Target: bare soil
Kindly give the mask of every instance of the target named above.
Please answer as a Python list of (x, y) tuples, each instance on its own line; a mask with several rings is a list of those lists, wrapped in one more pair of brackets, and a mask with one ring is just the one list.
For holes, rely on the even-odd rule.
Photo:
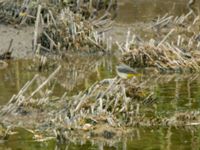
[(32, 26), (27, 26), (19, 27), (11, 25), (6, 25), (0, 24), (0, 54), (1, 54), (8, 50), (8, 49), (11, 39), (13, 39), (13, 41), (12, 45), (11, 50), (13, 50), (12, 55), (13, 58), (29, 58), (32, 56), (33, 56), (32, 46), (32, 42), (34, 27)]

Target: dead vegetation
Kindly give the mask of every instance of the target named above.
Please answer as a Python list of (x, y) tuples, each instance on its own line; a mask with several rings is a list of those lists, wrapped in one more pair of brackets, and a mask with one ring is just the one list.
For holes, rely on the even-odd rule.
[(159, 18), (147, 29), (147, 33), (151, 33), (151, 37), (155, 37), (148, 40), (143, 40), (139, 38), (135, 35), (131, 38), (129, 31), (128, 33), (127, 40), (124, 45), (119, 47), (123, 54), (122, 61), (134, 67), (143, 67), (141, 68), (150, 67), (158, 68), (157, 69), (162, 72), (199, 72), (199, 66), (200, 62), (199, 57), (200, 43), (199, 38), (199, 31), (200, 19), (198, 15), (194, 18), (191, 13), (179, 17), (169, 16), (167, 15), (161, 18)]
[[(169, 116), (162, 116), (157, 113), (157, 98), (152, 84), (147, 84), (149, 80), (157, 80), (148, 76), (148, 80), (142, 80), (135, 78), (124, 80), (117, 77), (110, 79), (106, 79), (95, 83), (84, 91), (80, 91), (77, 95), (71, 96), (65, 93), (60, 97), (52, 97), (54, 85), (47, 88), (51, 81), (59, 77), (58, 73), (62, 67), (56, 63), (53, 68), (58, 67), (51, 75), (41, 82), (38, 74), (24, 85), (17, 95), (14, 95), (6, 105), (1, 108), (0, 113), (1, 120), (3, 124), (26, 128), (27, 130), (36, 129), (54, 136), (61, 143), (68, 139), (75, 134), (90, 133), (90, 137), (102, 136), (109, 139), (121, 132), (123, 128), (142, 126), (145, 127), (159, 126), (170, 127), (195, 126), (200, 124), (199, 111), (177, 112)], [(103, 8), (102, 4), (95, 5), (90, 1), (78, 4), (74, 1), (70, 1), (61, 5), (57, 3), (54, 5), (59, 8), (57, 11), (50, 5), (47, 7), (40, 3), (33, 6), (30, 2), (25, 4), (26, 8), (33, 8), (33, 10), (27, 9), (24, 10), (20, 7), (16, 6), (20, 24), (27, 22), (30, 17), (35, 24), (35, 28), (33, 40), (33, 49), (40, 58), (40, 62), (38, 70), (42, 72), (49, 67), (45, 56), (39, 55), (42, 53), (56, 54), (62, 56), (68, 56), (68, 52), (98, 52), (103, 53), (110, 52), (112, 47), (111, 42), (107, 39), (103, 33), (111, 28), (112, 18), (109, 11), (116, 6), (110, 3)], [(200, 72), (200, 67), (199, 50), (200, 46), (199, 35), (199, 16), (195, 17), (191, 22), (191, 13), (179, 17), (167, 16), (159, 18), (146, 30), (153, 33), (154, 38), (147, 41), (142, 40), (136, 36), (131, 37), (128, 31), (126, 43), (118, 48), (123, 52), (122, 61), (133, 67), (142, 68), (155, 68), (161, 72)], [(92, 60), (90, 67), (84, 66), (86, 71), (90, 72), (95, 69), (95, 65)], [(41, 83), (30, 93), (29, 88), (34, 86), (35, 81)], [(4, 7), (9, 4), (4, 1), (0, 5)], [(70, 73), (68, 80), (73, 78)], [(80, 80), (83, 78), (79, 72)], [(73, 67), (73, 61), (71, 61), (71, 67)], [(10, 14), (12, 19), (14, 14)]]
[(41, 52), (42, 54), (47, 53), (58, 54), (63, 56), (66, 52), (71, 51), (80, 52), (97, 52), (104, 53), (110, 51), (111, 47), (111, 41), (109, 38), (105, 38), (104, 32), (111, 28), (112, 20), (115, 15), (117, 7), (117, 0), (111, 1), (98, 1), (94, 0), (82, 1), (78, 1), (73, 0), (69, 1), (48, 1), (50, 0), (42, 1), (34, 1), (21, 0), (17, 1), (10, 0), (6, 1), (0, 1), (0, 19), (2, 23), (7, 23), (19, 25), (30, 24), (28, 25), (35, 24), (35, 29), (33, 39), (33, 50)]
[[(41, 82), (39, 75), (36, 75), (32, 80), (27, 82), (17, 95), (14, 95), (6, 105), (1, 108), (0, 114), (2, 119), (2, 123), (6, 125), (11, 125), (14, 127), (21, 127), (34, 132), (39, 131), (47, 135), (56, 137), (59, 142), (64, 142), (69, 140), (71, 136), (77, 137), (78, 136), (82, 136), (89, 132), (90, 138), (94, 138), (100, 137), (108, 139), (121, 135), (127, 131), (123, 128), (136, 127), (187, 127), (199, 125), (199, 111), (177, 112), (173, 112), (170, 116), (166, 115), (157, 115), (159, 114), (157, 109), (159, 104), (154, 89), (159, 84), (166, 84), (175, 78), (176, 78), (176, 75), (172, 75), (168, 77), (160, 75), (160, 76), (153, 75), (143, 79), (135, 79), (123, 80), (119, 78), (106, 79), (95, 83), (90, 87), (76, 95), (70, 97), (66, 92), (60, 97), (53, 97), (52, 92), (53, 88), (51, 82), (56, 78), (58, 73), (61, 69), (60, 65), (51, 75)], [(30, 93), (29, 89), (32, 88), (35, 83), (40, 81), (40, 84)], [(193, 76), (193, 78), (185, 76), (184, 78), (188, 78), (188, 81), (192, 82), (199, 76)], [(178, 85), (177, 87), (176, 94), (178, 94)], [(46, 139), (45, 135), (42, 140)]]
[(64, 55), (68, 52), (86, 52), (90, 53), (99, 52), (105, 53), (110, 51), (111, 49), (111, 41), (107, 42), (106, 43), (107, 38), (105, 38), (105, 36), (103, 32), (107, 30), (107, 28), (110, 28), (110, 22), (105, 22), (102, 20), (96, 20), (92, 22), (84, 19), (83, 16), (82, 16), (78, 14), (74, 14), (71, 10), (67, 9), (63, 9), (58, 18), (59, 19), (50, 18), (49, 23), (44, 29), (38, 41), (41, 45), (41, 51), (46, 51), (50, 52), (54, 54)]

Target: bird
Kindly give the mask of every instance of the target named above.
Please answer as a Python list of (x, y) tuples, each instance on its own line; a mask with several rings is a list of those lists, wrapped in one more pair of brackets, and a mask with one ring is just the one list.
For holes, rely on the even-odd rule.
[(142, 74), (137, 73), (134, 69), (124, 64), (119, 64), (121, 65), (117, 65), (116, 68), (117, 75), (123, 79), (127, 79), (135, 76), (139, 76)]

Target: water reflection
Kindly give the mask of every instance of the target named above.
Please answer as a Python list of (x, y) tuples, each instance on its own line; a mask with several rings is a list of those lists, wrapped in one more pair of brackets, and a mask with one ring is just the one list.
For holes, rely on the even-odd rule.
[(32, 78), (35, 73), (33, 72), (28, 72), (23, 70), (25, 66), (23, 65), (26, 64), (26, 66), (27, 66), (31, 65), (27, 62), (27, 63), (24, 63), (24, 61), (9, 61), (8, 63), (8, 67), (5, 69), (0, 70), (0, 105), (5, 104), (10, 98), (13, 94), (17, 93), (20, 89), (26, 82)]
[(112, 140), (107, 140), (107, 141), (100, 139), (86, 140), (88, 139), (70, 139), (69, 143), (63, 144), (59, 144), (52, 140), (44, 142), (38, 142), (34, 141), (32, 136), (30, 133), (28, 134), (24, 131), (17, 131), (21, 134), (17, 134), (12, 137), (7, 140), (9, 141), (4, 141), (0, 143), (0, 150), (10, 149), (11, 150), (20, 149), (33, 150), (31, 149), (44, 150), (59, 150), (63, 149), (68, 150), (80, 150), (84, 149), (103, 150), (118, 150), (149, 149), (171, 150), (172, 149), (200, 149), (200, 143), (199, 128), (190, 128), (186, 129), (182, 128), (178, 129), (169, 127), (170, 128), (146, 128), (132, 129), (131, 134), (127, 137), (116, 138)]
[(159, 115), (166, 116), (174, 115), (173, 114), (177, 112), (198, 111), (200, 106), (198, 99), (200, 95), (200, 75), (198, 74), (170, 74), (168, 75), (157, 75), (147, 76), (143, 77), (147, 80), (146, 86), (151, 86), (152, 89), (158, 100), (156, 103), (158, 116)]
[[(67, 59), (60, 62), (62, 66), (62, 71), (58, 75), (55, 82), (54, 95), (59, 96), (66, 92), (70, 95), (74, 94), (89, 87), (93, 83), (104, 78), (114, 77), (115, 71), (116, 57), (112, 56), (99, 57), (97, 56), (69, 56)], [(27, 81), (31, 80), (35, 74), (40, 74), (40, 79), (41, 81), (37, 81), (37, 85), (42, 83), (40, 82), (45, 80), (54, 70), (50, 70), (46, 72), (40, 73), (37, 70), (38, 65), (32, 65), (36, 63), (34, 63), (30, 60), (21, 60), (17, 61), (8, 62), (8, 68), (0, 70), (0, 105), (4, 104), (10, 99), (12, 95), (17, 93)], [(31, 87), (30, 92), (34, 90), (34, 87)]]
[[(124, 149), (122, 150), (131, 149), (169, 149), (182, 148), (191, 149), (195, 146), (198, 150), (200, 148), (199, 141), (199, 127), (176, 128), (168, 127), (169, 128), (161, 127), (158, 128), (140, 128), (132, 129), (131, 136), (125, 137), (118, 137), (114, 139), (89, 139), (81, 139), (74, 137), (70, 143), (61, 145), (56, 143), (55, 140), (40, 143), (40, 142), (33, 141), (33, 136), (23, 130), (18, 132), (20, 133), (10, 137), (9, 137), (8, 141), (0, 141), (0, 149), (23, 149), (24, 147), (27, 149), (68, 149), (95, 149), (99, 150), (116, 149)], [(144, 72), (144, 76), (139, 80), (146, 81), (144, 85), (152, 88), (157, 98), (155, 103), (157, 108), (155, 113), (153, 114), (165, 117), (174, 115), (177, 112), (198, 111), (200, 106), (198, 99), (200, 95), (200, 74), (169, 74), (165, 75), (161, 74), (155, 74), (149, 75)], [(111, 58), (110, 56), (106, 58), (96, 57), (70, 57), (62, 63), (63, 69), (57, 77), (56, 81), (58, 85), (55, 89), (62, 94), (66, 91), (72, 91), (76, 93), (79, 88), (85, 89), (88, 85), (89, 86), (97, 80), (108, 77), (114, 77), (114, 70), (116, 62), (116, 58)], [(14, 91), (6, 91), (13, 88), (15, 92), (20, 89), (24, 82), (31, 79), (36, 72), (37, 71), (27, 71), (31, 63), (30, 61), (25, 62), (16, 61), (9, 64), (10, 68), (3, 71), (0, 76), (2, 80), (6, 79), (6, 81), (1, 84), (2, 88), (8, 95)], [(45, 74), (39, 74), (46, 79), (49, 73)], [(152, 108), (151, 104), (147, 107)]]
[(97, 57), (93, 56), (81, 56), (75, 57), (77, 56), (73, 56), (66, 59), (62, 65), (62, 70), (60, 74), (58, 76), (58, 82), (68, 91), (72, 91), (69, 93), (73, 94), (78, 92), (77, 91), (83, 90), (88, 87), (95, 82), (105, 78), (110, 78), (114, 76), (115, 74), (115, 67), (116, 61), (117, 61), (115, 56), (106, 56), (102, 57), (102, 56)]

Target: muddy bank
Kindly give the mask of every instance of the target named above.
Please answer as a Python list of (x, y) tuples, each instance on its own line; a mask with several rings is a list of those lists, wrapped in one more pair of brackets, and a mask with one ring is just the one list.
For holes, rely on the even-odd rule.
[(16, 27), (12, 25), (6, 25), (0, 24), (0, 54), (1, 54), (8, 50), (9, 44), (11, 40), (12, 39), (13, 39), (13, 43), (11, 49), (13, 51), (12, 53), (12, 57), (17, 58), (22, 58), (24, 59), (32, 57), (34, 53), (33, 54), (32, 45), (33, 35), (34, 27), (32, 26), (23, 26), (25, 27), (16, 26)]

